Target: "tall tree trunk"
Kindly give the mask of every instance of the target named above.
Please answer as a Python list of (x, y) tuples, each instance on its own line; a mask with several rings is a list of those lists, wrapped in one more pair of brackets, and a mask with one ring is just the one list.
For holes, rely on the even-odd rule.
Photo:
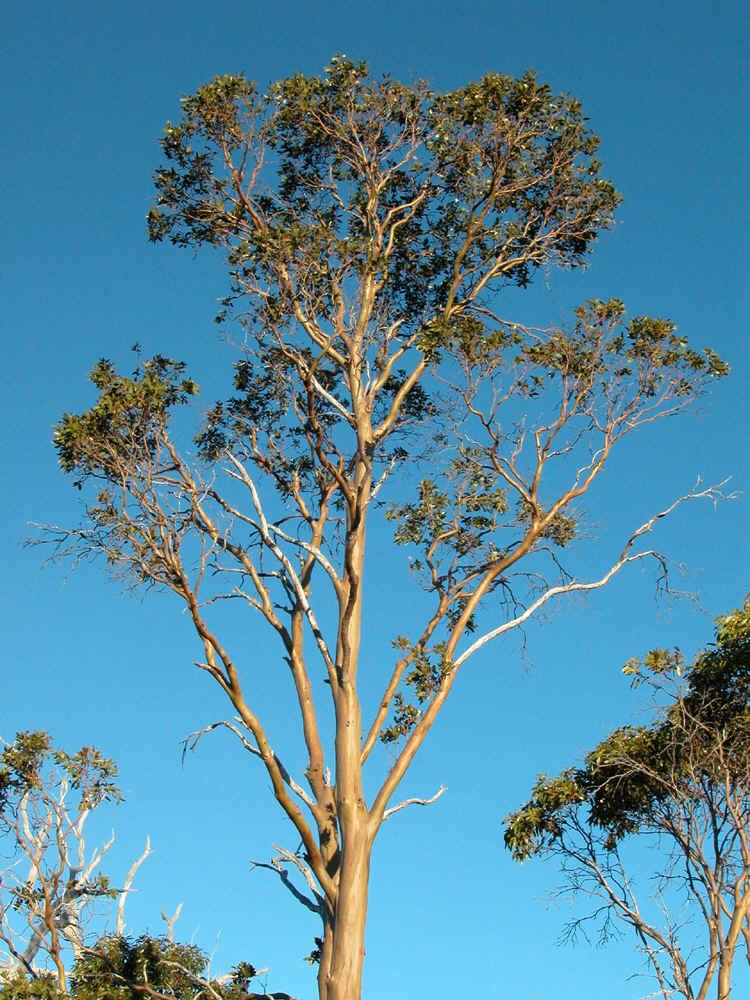
[[(331, 942), (330, 959), (321, 1000), (360, 1000), (361, 992), (372, 836), (370, 818), (364, 798), (361, 755), (362, 720), (357, 688), (357, 674), (361, 635), (362, 607), (362, 579), (364, 560), (367, 513), (371, 491), (372, 469), (370, 459), (360, 459), (356, 474), (356, 500), (349, 509), (343, 573), (345, 585), (339, 595), (340, 611), (336, 653), (337, 683), (334, 689), (336, 778), (335, 795), (341, 854), (334, 911), (331, 917)], [(358, 430), (360, 442), (370, 440), (369, 417), (364, 417)], [(361, 454), (366, 455), (369, 449), (361, 446)]]
[(332, 935), (330, 959), (325, 985), (325, 993), (321, 992), (321, 1000), (361, 1000), (362, 974), (365, 950), (364, 945), (370, 866), (371, 843), (366, 823), (363, 823), (356, 832), (352, 831), (343, 848), (337, 903), (332, 925)]
[(718, 981), (717, 1000), (729, 1000), (731, 988), (732, 954), (723, 949), (720, 957), (718, 977)]

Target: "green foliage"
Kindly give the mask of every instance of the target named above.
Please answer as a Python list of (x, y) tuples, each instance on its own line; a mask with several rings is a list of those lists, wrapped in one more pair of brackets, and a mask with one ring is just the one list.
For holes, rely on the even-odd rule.
[(579, 783), (579, 773), (571, 768), (555, 778), (540, 776), (534, 786), (531, 800), (522, 808), (505, 818), (505, 844), (517, 861), (524, 861), (535, 854), (542, 853), (561, 833), (560, 817), (577, 808), (585, 799), (585, 792)]
[(98, 941), (92, 949), (75, 963), (70, 982), (70, 988), (75, 1000), (127, 1000), (144, 995), (138, 988), (148, 984), (151, 988), (178, 1000), (192, 1000), (198, 996), (199, 989), (195, 980), (205, 969), (207, 958), (197, 946), (170, 942), (167, 938), (143, 935), (135, 939), (119, 936), (105, 937)]
[(33, 977), (26, 977), (19, 973), (0, 987), (0, 1000), (62, 1000), (54, 978), (50, 975), (45, 974)]
[(76, 961), (70, 977), (68, 993), (63, 997), (53, 976), (43, 973), (33, 976), (19, 972), (6, 979), (0, 989), (0, 1000), (140, 1000), (144, 995), (177, 1000), (199, 1000), (208, 996), (220, 997), (224, 1000), (245, 1000), (266, 995), (249, 992), (251, 981), (257, 977), (257, 970), (249, 963), (240, 961), (229, 976), (219, 981), (208, 977), (208, 957), (197, 945), (172, 942), (167, 937), (144, 934), (136, 938), (113, 935), (100, 938)]
[(419, 502), (402, 505), (391, 505), (386, 514), (386, 518), (398, 523), (393, 537), (398, 545), (417, 544), (428, 545), (434, 537), (449, 529), (446, 519), (448, 504), (448, 496), (440, 491), (434, 482), (426, 479), (420, 482), (418, 490)]
[(570, 333), (557, 332), (541, 341), (523, 346), (519, 358), (531, 362), (550, 376), (556, 373), (583, 386), (588, 385), (592, 390), (598, 381), (616, 375), (620, 381), (635, 375), (647, 381), (639, 387), (647, 397), (656, 395), (665, 385), (665, 374), (669, 377), (670, 391), (677, 397), (693, 391), (696, 374), (711, 378), (721, 378), (729, 372), (728, 366), (710, 348), (699, 352), (690, 347), (686, 338), (677, 335), (675, 323), (642, 315), (627, 320), (623, 303), (618, 298), (605, 301), (595, 299), (575, 310), (575, 323)]
[(0, 982), (0, 1000), (61, 1000), (56, 981), (52, 974), (42, 973), (33, 977), (24, 975), (22, 972), (18, 972)]
[(392, 720), (390, 724), (383, 728), (380, 737), (381, 742), (385, 744), (391, 744), (407, 737), (421, 718), (422, 712), (416, 705), (409, 703), (401, 692), (397, 692), (394, 696), (392, 710)]
[(55, 429), (54, 442), (62, 469), (66, 472), (79, 471), (84, 478), (90, 475), (108, 475), (116, 472), (118, 459), (141, 454), (150, 454), (156, 446), (158, 432), (165, 428), (171, 408), (184, 403), (198, 391), (197, 384), (184, 376), (185, 364), (158, 355), (139, 366), (130, 378), (119, 375), (110, 362), (103, 359), (96, 364), (89, 378), (99, 393), (95, 406), (83, 414), (65, 414)]
[(539, 537), (549, 540), (559, 547), (565, 547), (576, 537), (576, 521), (573, 516), (560, 512), (552, 514), (522, 499), (518, 505), (518, 523), (527, 526), (532, 526), (535, 522), (540, 526)]
[(622, 837), (657, 828), (674, 795), (701, 802), (718, 800), (724, 783), (729, 781), (736, 793), (750, 795), (750, 602), (718, 621), (715, 645), (700, 653), (687, 668), (680, 650), (654, 649), (641, 660), (631, 659), (622, 670), (637, 684), (650, 684), (660, 690), (673, 679), (685, 678), (675, 697), (650, 726), (620, 726), (585, 757), (583, 768), (566, 770), (558, 779), (539, 778), (528, 803), (505, 818), (505, 845), (519, 861), (554, 849), (569, 837), (573, 842), (584, 827), (601, 832), (607, 850), (615, 850)]
[(92, 747), (84, 747), (72, 755), (54, 747), (50, 735), (44, 732), (19, 732), (14, 742), (4, 747), (0, 755), (0, 822), (7, 826), (21, 798), (28, 792), (48, 792), (59, 784), (60, 778), (64, 777), (72, 788), (79, 792), (81, 809), (92, 809), (106, 801), (119, 801), (121, 796), (115, 780), (118, 772), (116, 764)]
[[(407, 324), (420, 323), (438, 308), (453, 277), (453, 262), (468, 230), (474, 234), (464, 262), (467, 276), (480, 270), (504, 248), (516, 262), (505, 269), (503, 280), (524, 286), (536, 268), (552, 261), (574, 266), (582, 263), (599, 229), (609, 226), (618, 198), (610, 183), (599, 177), (598, 138), (588, 130), (577, 100), (555, 96), (529, 72), (519, 79), (493, 74), (448, 94), (437, 94), (421, 82), (408, 86), (389, 78), (371, 78), (367, 65), (336, 56), (320, 78), (297, 75), (273, 85), (264, 95), (241, 76), (217, 78), (184, 100), (181, 122), (167, 125), (162, 145), (168, 164), (156, 172), (157, 201), (149, 216), (149, 236), (182, 245), (219, 244), (228, 249), (238, 288), (252, 279), (268, 283), (274, 294), (259, 307), (273, 324), (285, 321), (293, 307), (288, 290), (278, 280), (279, 261), (294, 269), (303, 264), (324, 309), (330, 308), (334, 273), (371, 274), (382, 282), (389, 313)], [(418, 196), (420, 201), (404, 215), (388, 259), (372, 238), (374, 225)], [(237, 197), (237, 170), (245, 163), (253, 170), (265, 157), (258, 184), (245, 198)], [(371, 181), (384, 177), (376, 209), (371, 206)], [(433, 350), (440, 339), (435, 325), (425, 339), (425, 349)]]
[(392, 644), (407, 654), (410, 667), (404, 678), (405, 684), (411, 691), (416, 703), (409, 702), (401, 692), (397, 692), (394, 698), (391, 724), (382, 731), (380, 738), (383, 743), (390, 744), (407, 737), (422, 717), (422, 706), (429, 702), (438, 691), (443, 682), (453, 669), (453, 663), (447, 655), (445, 643), (436, 643), (431, 648), (419, 643), (413, 646), (407, 637), (398, 637)]
[(246, 1000), (263, 995), (250, 992), (250, 982), (258, 975), (255, 967), (247, 962), (239, 962), (230, 975), (219, 980), (210, 978), (208, 956), (196, 945), (170, 941), (167, 937), (144, 934), (136, 938), (112, 936), (102, 938), (75, 963), (70, 982), (72, 1000), (136, 1000), (147, 992), (146, 987), (174, 1000), (196, 1000), (208, 996), (220, 997), (224, 1000)]

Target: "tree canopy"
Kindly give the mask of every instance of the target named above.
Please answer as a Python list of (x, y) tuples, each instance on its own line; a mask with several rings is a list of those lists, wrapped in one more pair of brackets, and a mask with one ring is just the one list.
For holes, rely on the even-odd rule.
[[(625, 565), (648, 558), (667, 570), (659, 551), (642, 543), (657, 522), (686, 499), (716, 494), (696, 488), (634, 528), (600, 577), (584, 578), (567, 561), (585, 497), (623, 438), (649, 423), (684, 410), (728, 369), (710, 348), (693, 348), (669, 319), (628, 314), (619, 299), (591, 299), (562, 328), (540, 329), (500, 314), (503, 289), (526, 286), (541, 268), (582, 266), (598, 234), (611, 225), (619, 196), (600, 172), (598, 141), (575, 98), (555, 94), (529, 72), (518, 79), (494, 73), (449, 93), (370, 74), (366, 65), (337, 56), (320, 77), (294, 76), (261, 90), (242, 76), (220, 76), (183, 101), (180, 121), (166, 125), (148, 230), (152, 240), (222, 251), (231, 280), (219, 321), (238, 316), (242, 332), (229, 389), (186, 434), (197, 386), (180, 362), (157, 355), (125, 376), (102, 360), (91, 374), (98, 396), (89, 411), (64, 414), (54, 434), (61, 465), (83, 492), (84, 524), (50, 533), (64, 553), (104, 556), (114, 571), (135, 585), (163, 587), (182, 600), (204, 653), (199, 665), (226, 693), (237, 716), (208, 725), (229, 727), (261, 763), (302, 847), (296, 852), (281, 847), (270, 864), (295, 897), (321, 918), (319, 989), (322, 1000), (352, 1000), (360, 994), (370, 856), (381, 823), (417, 798), (393, 804), (394, 795), (466, 662), (490, 641), (517, 627), (554, 597), (604, 586)], [(393, 656), (373, 705), (361, 703), (358, 677), (370, 664), (362, 649), (367, 532), (390, 525), (426, 598), (424, 617), (392, 622)], [(251, 694), (275, 675), (274, 665), (243, 656), (248, 642), (225, 628), (219, 609), (235, 601), (266, 625), (291, 676), (305, 758), (303, 777), (291, 773)], [(393, 744), (393, 753), (368, 802), (363, 773), (379, 741)], [(334, 736), (326, 747), (320, 717), (332, 708)]]
[[(103, 861), (114, 841), (114, 833), (103, 846), (92, 849), (86, 845), (85, 826), (91, 812), (107, 802), (120, 802), (116, 764), (89, 745), (72, 754), (56, 747), (47, 732), (22, 732), (0, 752), (0, 844), (5, 867), (0, 871), (0, 1000), (124, 1000), (145, 996), (157, 1000), (265, 1000), (293, 1000), (287, 993), (253, 993), (249, 983), (261, 974), (251, 964), (241, 961), (231, 973), (218, 977), (212, 975), (208, 956), (196, 944), (185, 945), (174, 941), (174, 925), (183, 904), (167, 922), (169, 934), (129, 936), (125, 933), (124, 906), (137, 871), (150, 852), (148, 838), (145, 852), (132, 864), (121, 886), (101, 871)], [(96, 907), (108, 900), (111, 920)]]
[[(664, 995), (702, 1000), (715, 982), (720, 1000), (728, 997), (732, 964), (738, 943), (750, 940), (750, 603), (719, 620), (715, 643), (687, 663), (679, 649), (655, 649), (641, 660), (630, 660), (623, 670), (636, 684), (649, 686), (656, 694), (655, 719), (649, 725), (620, 727), (586, 755), (583, 766), (567, 769), (555, 778), (540, 777), (528, 803), (505, 818), (505, 843), (517, 861), (552, 855), (561, 861), (569, 890), (599, 899), (595, 915), (606, 938), (615, 917), (635, 929)], [(660, 906), (652, 917), (637, 898), (635, 863), (623, 857), (623, 848), (635, 837), (649, 844)], [(577, 931), (582, 923), (576, 919), (568, 930)]]

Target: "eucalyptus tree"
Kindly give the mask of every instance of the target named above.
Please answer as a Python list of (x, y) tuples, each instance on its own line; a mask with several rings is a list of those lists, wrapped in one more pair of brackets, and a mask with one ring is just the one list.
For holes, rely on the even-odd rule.
[(69, 967), (83, 949), (86, 925), (98, 900), (116, 901), (117, 927), (124, 926), (123, 906), (137, 869), (149, 852), (149, 847), (132, 866), (122, 887), (116, 888), (101, 871), (102, 861), (114, 842), (114, 834), (100, 849), (87, 849), (85, 825), (92, 811), (109, 801), (119, 801), (116, 765), (93, 747), (84, 747), (72, 755), (54, 746), (48, 734), (41, 732), (24, 732), (0, 751), (0, 839), (5, 866), (0, 871), (0, 986), (14, 980), (49, 981), (49, 989), (66, 995)]
[(126, 936), (125, 905), (139, 868), (151, 852), (148, 840), (144, 852), (131, 866), (119, 887), (100, 869), (114, 841), (114, 833), (100, 848), (90, 849), (86, 843), (86, 824), (92, 812), (108, 802), (120, 802), (116, 764), (89, 745), (72, 754), (56, 747), (46, 732), (22, 732), (0, 751), (0, 848), (5, 866), (0, 871), (0, 1000), (105, 1000), (109, 998), (150, 997), (154, 1000), (294, 1000), (288, 993), (251, 992), (250, 982), (263, 974), (246, 962), (240, 962), (232, 972), (218, 977), (212, 975), (208, 957), (197, 945), (175, 942), (173, 929), (182, 905), (170, 919), (164, 915), (169, 933), (162, 936), (143, 934), (136, 938)]
[(0, 1000), (139, 1000), (144, 997), (150, 1000), (295, 1000), (287, 992), (255, 992), (253, 981), (268, 970), (257, 971), (250, 963), (241, 962), (229, 973), (218, 977), (212, 976), (209, 957), (196, 945), (175, 942), (172, 935), (154, 936), (147, 933), (135, 938), (120, 934), (105, 935), (80, 949), (69, 971), (67, 989), (63, 990), (53, 974), (38, 970), (30, 974), (19, 969), (0, 979)]
[[(529, 802), (506, 818), (505, 843), (517, 861), (539, 856), (557, 858), (564, 872), (563, 891), (596, 900), (595, 912), (574, 920), (565, 931), (570, 937), (592, 920), (605, 940), (622, 924), (631, 929), (665, 1000), (678, 996), (686, 1000), (729, 999), (736, 953), (744, 945), (750, 963), (750, 603), (719, 620), (716, 643), (687, 664), (679, 650), (654, 650), (641, 661), (630, 660), (623, 671), (652, 690), (656, 717), (649, 725), (619, 727), (587, 755), (582, 767), (567, 769), (555, 778), (540, 777)], [(632, 840), (642, 849), (638, 852), (627, 851)]]
[[(575, 537), (579, 505), (622, 439), (643, 425), (686, 408), (726, 367), (711, 350), (695, 351), (667, 320), (627, 315), (619, 300), (593, 300), (576, 311), (568, 329), (537, 330), (500, 316), (501, 291), (526, 287), (541, 269), (582, 267), (598, 234), (611, 225), (619, 196), (600, 172), (597, 141), (575, 99), (556, 95), (529, 72), (518, 79), (493, 73), (448, 94), (370, 75), (366, 66), (341, 57), (320, 77), (292, 76), (263, 91), (241, 76), (218, 77), (182, 101), (182, 118), (166, 127), (149, 228), (151, 239), (224, 253), (231, 281), (219, 320), (237, 316), (243, 331), (230, 390), (209, 408), (191, 443), (185, 432), (197, 386), (181, 362), (157, 355), (126, 376), (104, 360), (92, 371), (98, 399), (87, 412), (63, 416), (55, 437), (61, 465), (90, 499), (82, 526), (51, 533), (65, 552), (103, 555), (114, 570), (137, 584), (165, 588), (182, 601), (203, 651), (200, 667), (223, 689), (237, 717), (225, 720), (261, 765), (302, 849), (279, 849), (271, 864), (294, 895), (320, 918), (318, 993), (326, 1000), (360, 997), (371, 851), (381, 824), (404, 805), (393, 797), (464, 666), (485, 644), (518, 626), (556, 595), (599, 588), (628, 563), (659, 556), (642, 541), (665, 509), (637, 528), (597, 579), (578, 578), (563, 562), (564, 549)], [(362, 623), (376, 608), (365, 600), (367, 533), (389, 521), (423, 591), (424, 619), (392, 620), (394, 655), (374, 704), (363, 704), (361, 677), (379, 683), (384, 664), (362, 647)], [(277, 674), (276, 664), (259, 662), (220, 612), (229, 599), (247, 607), (249, 631), (266, 625), (289, 672), (306, 764), (296, 777), (278, 751), (280, 735), (269, 730), (253, 692)], [(372, 753), (379, 741), (391, 742), (391, 757), (375, 780), (384, 756)], [(335, 719), (329, 746), (323, 721), (328, 708)]]

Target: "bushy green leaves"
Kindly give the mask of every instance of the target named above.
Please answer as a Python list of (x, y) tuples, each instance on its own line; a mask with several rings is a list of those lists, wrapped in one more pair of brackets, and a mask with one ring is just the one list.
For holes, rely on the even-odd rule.
[(407, 737), (422, 717), (424, 705), (429, 703), (438, 692), (445, 679), (453, 669), (453, 663), (447, 655), (445, 644), (439, 642), (429, 647), (420, 643), (413, 645), (407, 637), (401, 636), (392, 641), (392, 645), (406, 654), (410, 663), (404, 679), (404, 692), (398, 692), (394, 695), (391, 724), (383, 729), (380, 738), (382, 743), (389, 744)]
[(167, 938), (143, 935), (135, 940), (120, 936), (106, 937), (98, 941), (90, 953), (84, 955), (76, 962), (71, 977), (71, 991), (76, 1000), (128, 1000), (142, 995), (142, 987), (146, 985), (177, 1000), (195, 1000), (199, 991), (194, 979), (204, 971), (207, 957), (197, 946), (170, 942)]
[(585, 801), (585, 792), (579, 783), (579, 774), (570, 768), (554, 779), (541, 775), (534, 786), (531, 800), (523, 807), (505, 818), (505, 844), (517, 861), (523, 861), (542, 851), (561, 834), (561, 817)]
[(81, 414), (65, 414), (55, 428), (54, 442), (62, 469), (66, 472), (78, 471), (83, 479), (91, 474), (109, 476), (117, 467), (118, 459), (133, 461), (141, 453), (147, 454), (154, 448), (158, 432), (165, 428), (171, 408), (186, 402), (199, 391), (197, 384), (185, 376), (185, 364), (158, 355), (142, 364), (130, 377), (119, 375), (109, 361), (99, 360), (89, 378), (98, 391), (98, 398), (93, 407)]
[(423, 82), (405, 86), (389, 77), (372, 78), (366, 64), (336, 56), (321, 77), (297, 75), (273, 84), (264, 95), (241, 76), (219, 77), (183, 100), (182, 120), (167, 125), (162, 144), (168, 164), (156, 172), (157, 201), (149, 216), (149, 236), (181, 244), (226, 246), (235, 275), (235, 293), (260, 282), (271, 295), (257, 312), (278, 322), (294, 315), (292, 287), (299, 279), (320, 304), (333, 308), (332, 287), (351, 277), (376, 276), (383, 310), (410, 327), (448, 315), (444, 306), (467, 296), (481, 275), (495, 270), (497, 280), (525, 285), (544, 263), (581, 264), (598, 232), (610, 224), (618, 198), (611, 185), (599, 177), (598, 140), (587, 128), (578, 101), (556, 96), (529, 72), (519, 79), (494, 73), (448, 94), (435, 93)]
[(19, 971), (10, 976), (6, 977), (0, 985), (0, 1000), (62, 1000), (55, 978), (50, 974), (42, 973), (34, 977), (30, 977)]
[(46, 732), (19, 732), (14, 742), (5, 746), (0, 755), (0, 820), (7, 825), (10, 817), (1, 813), (13, 813), (21, 797), (32, 791), (48, 792), (64, 778), (79, 795), (82, 809), (94, 808), (105, 801), (120, 801), (120, 792), (115, 780), (118, 773), (117, 765), (94, 747), (83, 747), (73, 755), (53, 746), (51, 738)]
[(143, 934), (136, 938), (113, 935), (102, 937), (85, 950), (76, 961), (70, 977), (68, 993), (63, 996), (53, 976), (42, 972), (32, 977), (20, 971), (0, 985), (0, 1000), (139, 1000), (144, 996), (168, 997), (174, 1000), (200, 1000), (205, 996), (220, 997), (224, 1000), (246, 1000), (266, 995), (251, 992), (251, 981), (257, 977), (257, 970), (249, 963), (240, 961), (228, 977), (212, 981), (208, 976), (209, 957), (196, 945), (174, 942), (166, 937)]
[(641, 660), (629, 660), (623, 671), (638, 684), (655, 684), (660, 691), (674, 678), (685, 677), (673, 701), (661, 710), (657, 719), (650, 726), (620, 726), (586, 756), (583, 768), (567, 770), (556, 779), (540, 778), (533, 790), (531, 800), (505, 818), (505, 844), (519, 861), (558, 847), (572, 850), (584, 827), (599, 832), (606, 849), (613, 850), (624, 836), (667, 828), (670, 811), (692, 801), (696, 811), (713, 808), (714, 797), (720, 802), (723, 789), (730, 787), (739, 800), (750, 796), (750, 603), (718, 621), (716, 645), (700, 653), (688, 668), (679, 650), (653, 650)]

